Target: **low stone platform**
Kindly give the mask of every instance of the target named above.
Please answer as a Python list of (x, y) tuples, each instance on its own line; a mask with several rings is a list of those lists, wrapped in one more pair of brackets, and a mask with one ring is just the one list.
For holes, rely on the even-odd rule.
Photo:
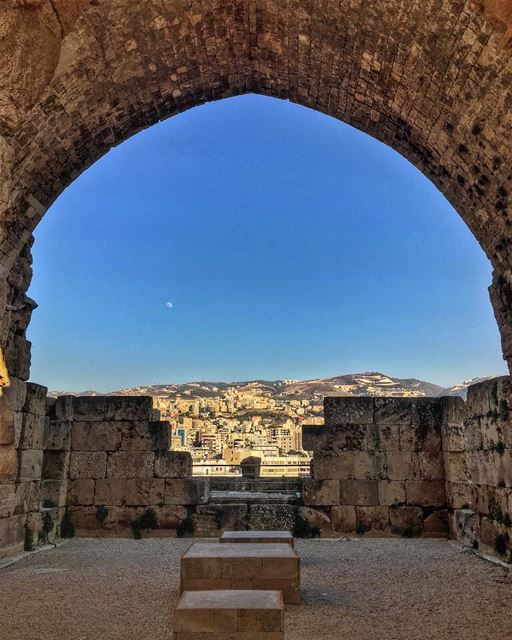
[(221, 536), (219, 540), (222, 543), (264, 543), (268, 544), (277, 543), (277, 544), (281, 543), (288, 544), (292, 547), (294, 547), (294, 539), (292, 535), (289, 531), (226, 531)]
[(250, 543), (217, 543), (193, 543), (181, 559), (181, 592), (226, 589), (234, 589), (281, 590), (285, 604), (300, 604), (300, 558), (289, 544), (278, 544)]
[(174, 615), (173, 630), (173, 640), (246, 640), (284, 640), (284, 606), (281, 591), (257, 590), (218, 590), (216, 591), (206, 591), (184, 592), (179, 599)]

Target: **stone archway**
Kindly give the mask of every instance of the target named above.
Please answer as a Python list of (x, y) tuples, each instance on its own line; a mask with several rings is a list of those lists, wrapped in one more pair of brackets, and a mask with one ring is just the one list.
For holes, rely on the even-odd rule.
[[(0, 9), (0, 35), (4, 43), (0, 79), (0, 292), (1, 341), (8, 373), (10, 406), (15, 412), (23, 410), (25, 382), (29, 376), (30, 346), (24, 335), (35, 303), (26, 296), (31, 273), (30, 259), (31, 233), (48, 208), (71, 181), (109, 149), (145, 127), (203, 102), (251, 92), (287, 99), (337, 118), (383, 141), (412, 162), (444, 193), (474, 234), (494, 267), (491, 297), (501, 334), (504, 355), (512, 368), (512, 222), (510, 216), (512, 146), (510, 142), (512, 58), (508, 49), (512, 19), (506, 0), (426, 0), (378, 2), (317, 0), (66, 0), (8, 0)], [(12, 457), (17, 435), (0, 437), (0, 462)]]

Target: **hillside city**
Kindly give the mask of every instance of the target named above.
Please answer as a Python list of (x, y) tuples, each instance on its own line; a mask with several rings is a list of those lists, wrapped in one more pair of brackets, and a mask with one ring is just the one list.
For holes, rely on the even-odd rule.
[[(134, 387), (114, 392), (108, 395), (149, 395), (153, 397), (153, 405), (160, 413), (160, 419), (170, 421), (171, 449), (192, 453), (194, 475), (241, 475), (240, 461), (252, 455), (261, 459), (261, 475), (269, 477), (292, 477), (309, 475), (311, 454), (302, 447), (302, 425), (307, 424), (323, 425), (323, 398), (328, 395), (421, 397), (443, 395), (464, 395), (468, 386), (474, 379), (447, 389), (431, 383), (413, 379), (400, 379), (374, 372), (300, 381), (296, 380), (256, 381), (227, 383), (219, 382), (202, 382)], [(98, 393), (87, 390), (86, 395)]]

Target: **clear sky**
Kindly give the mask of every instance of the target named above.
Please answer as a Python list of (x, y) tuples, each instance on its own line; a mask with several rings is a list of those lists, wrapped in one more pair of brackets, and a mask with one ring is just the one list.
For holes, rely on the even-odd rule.
[(192, 381), (323, 377), (359, 371), (379, 371), (398, 377), (415, 377), (448, 386), (466, 378), (504, 373), (498, 334), (487, 291), (492, 267), (467, 227), (446, 200), (418, 170), (391, 149), (335, 119), (283, 101), (251, 95), (205, 105), (172, 118), (132, 137), (89, 168), (62, 194), (35, 231), (33, 283), (29, 294), (39, 303), (28, 332), (33, 344), (32, 379), (59, 390), (112, 390), (134, 385)]

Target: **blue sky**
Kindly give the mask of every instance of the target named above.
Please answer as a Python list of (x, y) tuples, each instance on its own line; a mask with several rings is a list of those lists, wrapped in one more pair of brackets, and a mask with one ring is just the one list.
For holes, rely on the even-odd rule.
[(28, 332), (33, 344), (32, 379), (53, 389), (106, 391), (134, 385), (191, 381), (322, 377), (357, 371), (380, 371), (398, 377), (416, 377), (447, 386), (468, 377), (505, 373), (497, 329), (486, 290), (491, 280), (490, 264), (465, 224), (435, 187), (413, 166), (389, 148), (337, 120), (284, 101), (251, 95), (203, 105), (143, 131), (107, 154), (82, 174), (59, 198), (35, 231), (34, 274), (30, 295), (39, 303)]

